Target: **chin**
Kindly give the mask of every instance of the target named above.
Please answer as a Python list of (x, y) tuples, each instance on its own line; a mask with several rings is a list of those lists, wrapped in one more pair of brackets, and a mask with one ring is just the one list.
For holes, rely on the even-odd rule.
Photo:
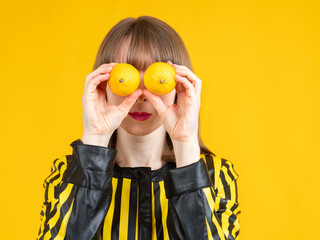
[(149, 127), (144, 126), (140, 125), (135, 125), (137, 126), (133, 126), (129, 128), (123, 127), (129, 134), (139, 136), (143, 136), (148, 134), (152, 132), (155, 129), (152, 129)]
[(148, 122), (148, 120), (144, 121), (137, 121), (133, 119), (130, 116), (128, 117), (132, 119), (124, 119), (120, 126), (130, 134), (138, 136), (143, 136), (148, 134), (152, 132), (158, 128), (161, 124), (158, 125), (153, 122)]

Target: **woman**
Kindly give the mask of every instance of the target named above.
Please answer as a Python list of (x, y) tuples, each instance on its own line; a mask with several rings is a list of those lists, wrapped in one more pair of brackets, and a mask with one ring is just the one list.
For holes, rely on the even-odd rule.
[[(105, 37), (98, 52), (93, 72), (87, 75), (82, 99), (83, 113), (83, 134), (81, 139), (76, 140), (70, 144), (74, 153), (54, 160), (50, 175), (44, 180), (45, 199), (41, 213), (41, 225), (37, 239), (75, 239), (80, 240), (105, 239), (236, 239), (239, 235), (239, 220), (240, 208), (238, 203), (237, 182), (238, 177), (231, 162), (215, 155), (206, 148), (200, 136), (199, 113), (200, 106), (201, 80), (193, 73), (189, 55), (183, 42), (177, 33), (165, 22), (149, 16), (142, 16), (138, 18), (126, 18), (116, 24)], [(175, 68), (176, 88), (168, 94), (157, 96), (148, 91), (143, 84), (144, 71), (154, 62), (166, 62)], [(113, 94), (107, 83), (114, 65), (121, 62), (130, 63), (139, 70), (141, 77), (140, 87), (131, 95), (124, 97)], [(148, 113), (150, 117), (142, 121), (136, 114)]]

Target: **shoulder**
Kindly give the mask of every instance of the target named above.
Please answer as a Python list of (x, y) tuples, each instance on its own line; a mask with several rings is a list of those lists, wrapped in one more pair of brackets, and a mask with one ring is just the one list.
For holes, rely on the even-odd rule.
[(214, 189), (216, 189), (220, 186), (221, 187), (227, 187), (231, 182), (239, 177), (239, 174), (236, 172), (235, 167), (232, 161), (226, 159), (219, 156), (210, 154), (208, 153), (203, 153), (205, 154), (201, 154), (201, 158), (205, 161), (208, 169), (209, 174), (213, 183)]
[(46, 179), (43, 181), (46, 183), (51, 183), (55, 186), (59, 186), (64, 173), (67, 167), (68, 163), (70, 163), (72, 155), (64, 155), (54, 159), (54, 160), (51, 165), (50, 173)]

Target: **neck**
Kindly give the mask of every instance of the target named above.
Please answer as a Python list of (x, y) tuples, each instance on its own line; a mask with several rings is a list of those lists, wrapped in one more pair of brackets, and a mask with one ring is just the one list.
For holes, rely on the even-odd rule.
[(164, 147), (166, 146), (166, 131), (162, 124), (161, 126), (152, 132), (146, 135), (140, 136), (130, 134), (126, 130), (121, 127), (117, 128), (117, 141), (116, 145), (117, 153), (115, 161), (120, 167), (151, 167), (152, 170), (158, 169), (165, 165), (166, 162), (161, 160), (161, 157), (164, 151)]

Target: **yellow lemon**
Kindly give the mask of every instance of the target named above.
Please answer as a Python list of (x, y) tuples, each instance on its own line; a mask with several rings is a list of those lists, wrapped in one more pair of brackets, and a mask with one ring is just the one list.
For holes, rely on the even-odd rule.
[(109, 86), (112, 92), (120, 96), (125, 96), (129, 95), (135, 91), (139, 87), (140, 83), (140, 74), (139, 72), (133, 65), (125, 63), (117, 63), (113, 68), (110, 74), (110, 77), (108, 81)]
[(152, 64), (146, 69), (146, 70), (144, 74), (144, 84), (147, 89), (154, 94), (161, 95), (162, 95), (166, 94), (170, 92), (175, 88), (176, 84), (175, 78), (174, 78), (176, 73), (174, 68), (169, 64), (164, 62), (156, 62)]

